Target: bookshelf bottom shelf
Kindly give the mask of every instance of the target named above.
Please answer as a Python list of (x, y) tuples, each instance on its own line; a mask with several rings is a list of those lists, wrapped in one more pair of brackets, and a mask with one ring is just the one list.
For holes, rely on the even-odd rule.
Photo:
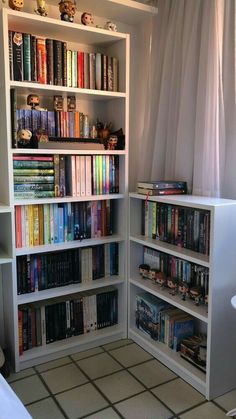
[(58, 358), (78, 352), (93, 348), (116, 340), (121, 339), (126, 337), (125, 329), (123, 325), (119, 324), (114, 326), (109, 327), (89, 333), (82, 335), (76, 336), (39, 347), (27, 351), (22, 355), (20, 356), (19, 363), (19, 367), (16, 366), (16, 372), (20, 370), (24, 369), (43, 363), (51, 361)]
[(206, 395), (206, 375), (195, 367), (180, 357), (180, 354), (175, 352), (169, 348), (164, 344), (153, 340), (149, 335), (133, 327), (129, 329), (129, 338), (133, 340), (145, 350), (152, 354), (156, 358), (165, 365), (204, 395)]

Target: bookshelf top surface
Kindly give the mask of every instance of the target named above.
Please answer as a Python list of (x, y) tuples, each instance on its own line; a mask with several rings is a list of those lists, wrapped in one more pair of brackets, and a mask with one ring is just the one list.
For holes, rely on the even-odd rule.
[[(215, 207), (224, 206), (236, 206), (236, 200), (218, 198), (201, 196), (189, 195), (167, 195), (165, 196), (149, 196), (148, 200), (151, 201), (159, 202), (176, 205), (200, 208), (211, 209)], [(139, 199), (146, 200), (146, 195), (143, 195), (135, 193), (130, 193), (130, 197)]]
[(94, 27), (85, 26), (79, 23), (70, 23), (62, 21), (58, 19), (46, 17), (42, 18), (35, 14), (13, 11), (15, 10), (3, 9), (3, 14), (7, 16), (8, 20), (9, 29), (15, 31), (31, 33), (46, 38), (60, 39), (64, 41), (90, 45), (104, 46), (108, 46), (120, 40), (124, 40), (130, 36), (128, 34), (111, 31)]

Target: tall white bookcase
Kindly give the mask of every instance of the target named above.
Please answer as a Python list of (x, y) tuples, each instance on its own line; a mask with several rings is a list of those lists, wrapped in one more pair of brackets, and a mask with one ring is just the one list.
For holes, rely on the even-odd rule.
[[(150, 201), (195, 209), (206, 210), (210, 212), (210, 239), (209, 256), (202, 254), (161, 241), (148, 238), (141, 234), (142, 204), (146, 197), (135, 193), (130, 193), (130, 219), (129, 292), (129, 337), (131, 338), (193, 386), (209, 399), (214, 398), (236, 387), (236, 373), (235, 354), (236, 340), (235, 313), (230, 303), (231, 297), (235, 294), (236, 286), (236, 247), (235, 243), (236, 227), (236, 201), (231, 200), (185, 195), (181, 196), (149, 197)], [(206, 374), (180, 357), (180, 353), (172, 350), (165, 344), (151, 339), (149, 335), (138, 329), (135, 324), (136, 295), (143, 291), (146, 291), (193, 316), (197, 330), (207, 333), (207, 363)], [(177, 257), (204, 267), (209, 268), (209, 298), (208, 309), (205, 304), (197, 306), (188, 297), (185, 302), (177, 295), (171, 295), (168, 290), (140, 277), (138, 269), (139, 264), (143, 263), (143, 246)]]
[[(130, 62), (130, 34), (109, 31), (93, 27), (87, 27), (80, 24), (63, 22), (57, 18), (46, 17), (42, 18), (31, 12), (32, 7), (30, 3), (28, 12), (18, 12), (5, 8), (1, 9), (1, 29), (0, 40), (2, 47), (0, 53), (2, 66), (0, 80), (1, 113), (0, 117), (1, 135), (1, 176), (0, 199), (3, 203), (0, 207), (1, 230), (0, 247), (0, 264), (4, 264), (2, 283), (3, 287), (3, 305), (5, 332), (5, 345), (9, 352), (16, 371), (77, 351), (83, 350), (127, 336), (127, 318), (126, 314), (127, 298), (127, 247), (128, 193), (128, 155), (129, 133), (129, 84)], [(46, 107), (54, 95), (61, 95), (65, 98), (69, 95), (75, 95), (78, 109), (93, 118), (112, 123), (114, 131), (122, 127), (125, 135), (125, 149), (112, 151), (102, 150), (71, 150), (13, 149), (11, 136), (10, 91), (13, 87), (17, 92), (17, 105), (21, 106), (26, 103), (26, 98), (29, 93), (39, 94), (42, 106)], [(119, 92), (113, 92), (46, 85), (36, 83), (11, 81), (9, 71), (8, 30), (30, 33), (48, 38), (66, 41), (69, 48), (90, 52), (98, 51), (119, 58)], [(119, 194), (113, 194), (79, 198), (66, 197), (62, 198), (15, 200), (13, 182), (13, 155), (39, 155), (65, 154), (82, 155), (99, 155), (110, 154), (119, 156)], [(119, 317), (117, 325), (28, 350), (19, 355), (18, 307), (23, 304), (40, 303), (44, 300), (60, 298), (86, 291), (103, 289), (112, 285), (118, 289), (118, 309)], [(16, 205), (102, 200), (109, 199), (116, 201), (116, 215), (114, 235), (102, 238), (25, 248), (15, 248), (15, 226), (14, 211)], [(26, 294), (18, 295), (16, 265), (17, 256), (90, 246), (117, 241), (119, 245), (119, 275), (111, 278), (104, 278), (89, 284), (77, 284)], [(152, 13), (152, 8), (134, 1), (112, 0), (101, 0), (99, 4), (99, 16), (103, 16), (107, 19), (120, 16), (120, 21), (135, 24)], [(97, 7), (97, 1), (85, 1), (86, 7)]]

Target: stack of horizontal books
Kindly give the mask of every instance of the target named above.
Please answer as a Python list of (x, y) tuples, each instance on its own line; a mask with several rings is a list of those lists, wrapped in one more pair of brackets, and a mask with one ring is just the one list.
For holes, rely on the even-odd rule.
[(186, 194), (187, 192), (187, 182), (183, 181), (170, 181), (161, 180), (157, 181), (141, 181), (137, 183), (137, 193), (145, 195), (155, 196), (164, 195)]

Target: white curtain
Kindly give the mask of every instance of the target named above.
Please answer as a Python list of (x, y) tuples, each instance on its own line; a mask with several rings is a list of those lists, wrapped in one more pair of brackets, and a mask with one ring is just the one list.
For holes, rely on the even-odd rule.
[[(131, 180), (134, 185), (137, 180), (174, 179), (186, 180), (193, 193), (199, 195), (236, 197), (236, 189), (235, 182), (231, 182), (232, 173), (236, 172), (236, 135), (235, 122), (236, 118), (235, 95), (235, 0), (158, 0), (158, 15), (145, 25), (139, 33), (140, 41), (146, 45), (145, 56), (140, 53), (137, 77), (145, 86), (142, 91), (136, 91), (135, 106), (135, 123), (131, 130), (134, 134), (131, 145), (131, 153), (139, 164), (132, 164)], [(139, 146), (133, 148), (134, 143)]]

